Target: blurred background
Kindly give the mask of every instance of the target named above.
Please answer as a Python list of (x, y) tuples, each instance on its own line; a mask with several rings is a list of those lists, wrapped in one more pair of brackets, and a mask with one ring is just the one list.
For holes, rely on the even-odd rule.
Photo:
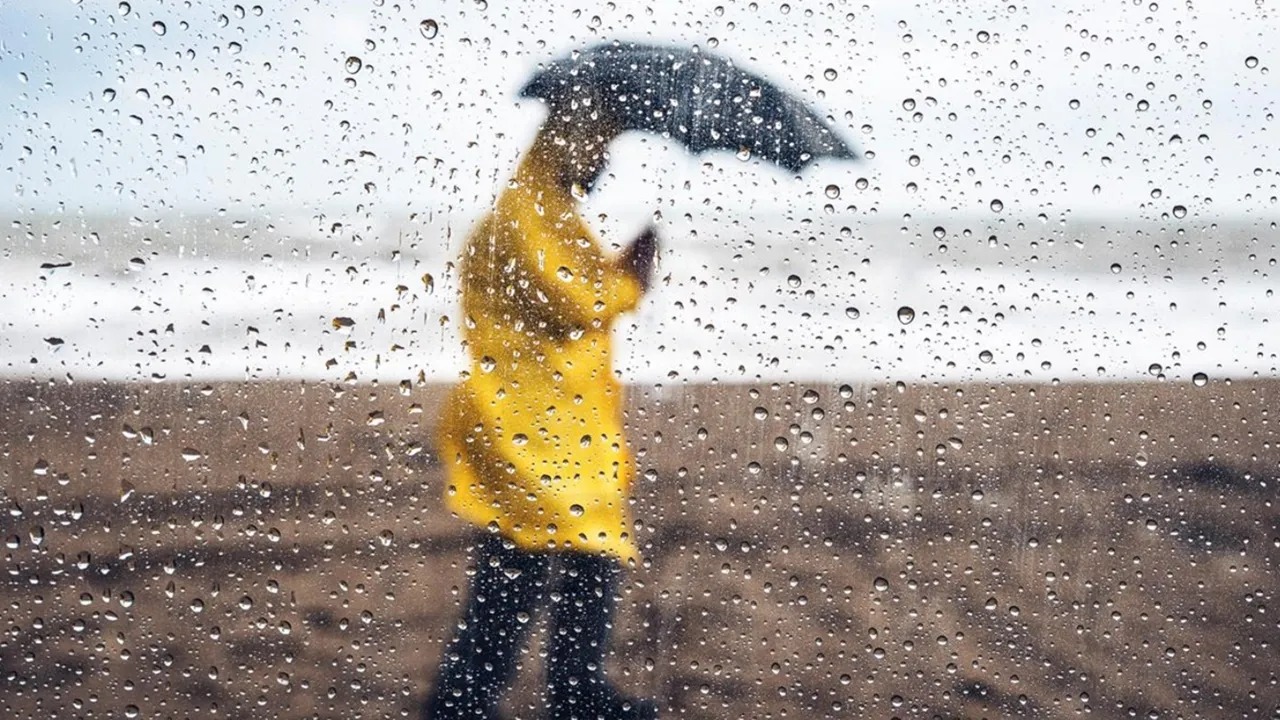
[[(865, 156), (856, 163), (821, 162), (799, 176), (728, 153), (695, 157), (656, 136), (624, 136), (586, 213), (607, 244), (619, 247), (652, 221), (664, 241), (656, 290), (619, 328), (618, 373), (632, 387), (627, 416), (644, 479), (635, 500), (647, 561), (633, 571), (616, 633), (615, 674), (623, 686), (659, 697), (670, 717), (1275, 716), (1279, 521), (1277, 230), (1275, 10), (1266, 3), (680, 3), (505, 3), (157, 4), (138, 1), (0, 4), (0, 419), (0, 495), (7, 507), (0, 705), (12, 717), (398, 717), (413, 713), (457, 613), (469, 534), (443, 511), (431, 434), (440, 393), (462, 371), (455, 264), (465, 236), (505, 181), (545, 111), (514, 94), (540, 63), (609, 39), (692, 45), (721, 54), (805, 97)], [(512, 693), (512, 715), (538, 718), (535, 682)]]

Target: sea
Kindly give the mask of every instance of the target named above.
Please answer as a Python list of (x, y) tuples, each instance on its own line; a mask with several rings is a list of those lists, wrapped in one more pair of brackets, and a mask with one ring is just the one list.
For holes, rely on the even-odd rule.
[[(883, 383), (1154, 381), (1212, 382), (1280, 374), (1279, 236), (1273, 222), (1248, 218), (1071, 219), (844, 214), (826, 213), (734, 215), (714, 207), (665, 214), (621, 213), (599, 218), (602, 243), (615, 250), (651, 222), (663, 241), (655, 283), (640, 308), (616, 323), (615, 371), (624, 382), (645, 384), (810, 382)], [(458, 255), (479, 211), (446, 209), (389, 216), (311, 212), (11, 216), (0, 252), (0, 377), (56, 381), (208, 382), (226, 380), (302, 380), (344, 382), (452, 382), (467, 369), (456, 279)]]

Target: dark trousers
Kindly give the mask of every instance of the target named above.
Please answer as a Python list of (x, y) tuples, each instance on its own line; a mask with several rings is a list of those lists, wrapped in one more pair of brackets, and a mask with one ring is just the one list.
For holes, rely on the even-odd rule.
[(543, 601), (550, 600), (550, 629), (547, 648), (547, 681), (549, 717), (594, 720), (598, 717), (656, 718), (656, 707), (646, 701), (633, 701), (616, 692), (603, 676), (603, 663), (614, 609), (620, 564), (612, 558), (584, 553), (538, 553), (519, 550), (497, 535), (486, 535), (476, 548), (475, 574), (471, 577), (464, 617), (444, 656), (434, 690), (423, 709), (425, 720), (452, 718), (495, 718), (499, 699), (514, 674), (516, 662), (532, 625), (532, 617)]

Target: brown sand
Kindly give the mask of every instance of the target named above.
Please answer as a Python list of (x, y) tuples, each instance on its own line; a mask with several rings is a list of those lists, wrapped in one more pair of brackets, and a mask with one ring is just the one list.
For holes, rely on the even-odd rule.
[[(629, 691), (659, 697), (667, 718), (935, 717), (1275, 717), (1280, 703), (1280, 520), (1275, 501), (1280, 474), (1279, 381), (1216, 382), (1203, 387), (1162, 383), (1042, 386), (854, 387), (781, 385), (634, 388), (627, 413), (641, 471), (635, 510), (646, 561), (628, 575), (609, 672)], [(3, 494), (4, 577), (0, 666), (0, 713), (3, 717), (276, 718), (399, 718), (414, 713), (459, 610), (471, 530), (445, 513), (431, 435), (441, 387), (314, 384), (64, 385), (0, 384), (0, 490)], [(508, 706), (513, 716), (536, 719), (539, 639), (535, 638)]]

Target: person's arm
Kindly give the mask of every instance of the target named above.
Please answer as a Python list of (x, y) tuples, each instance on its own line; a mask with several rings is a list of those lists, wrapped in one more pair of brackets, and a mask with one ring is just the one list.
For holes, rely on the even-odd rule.
[(531, 301), (540, 308), (547, 321), (559, 324), (589, 327), (599, 322), (608, 323), (615, 317), (634, 308), (649, 285), (655, 262), (657, 238), (651, 227), (643, 232), (616, 258), (607, 257), (593, 237), (585, 245), (581, 241), (540, 243), (525, 248), (530, 254), (524, 262), (526, 267), (535, 268), (530, 278), (533, 282)]

